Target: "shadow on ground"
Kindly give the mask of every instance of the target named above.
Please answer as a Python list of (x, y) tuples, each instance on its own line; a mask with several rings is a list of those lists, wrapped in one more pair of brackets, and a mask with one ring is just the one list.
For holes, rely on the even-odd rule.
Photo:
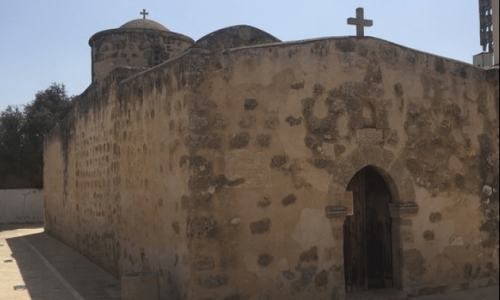
[(87, 259), (60, 242), (49, 236), (43, 232), (43, 225), (39, 225), (15, 226), (0, 226), (3, 236), (8, 230), (6, 241), (12, 253), (12, 258), (18, 265), (24, 283), (20, 284), (13, 282), (12, 289), (20, 291), (28, 291), (31, 300), (120, 300), (120, 292), (119, 281)]

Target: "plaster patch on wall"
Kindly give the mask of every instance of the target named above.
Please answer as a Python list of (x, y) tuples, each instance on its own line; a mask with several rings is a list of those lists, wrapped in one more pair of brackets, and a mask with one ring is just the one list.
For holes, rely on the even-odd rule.
[(463, 164), (456, 156), (452, 156), (449, 161), (450, 169), (453, 170), (459, 171), (463, 168)]
[(287, 153), (293, 157), (300, 157), (305, 149), (307, 149), (304, 144), (304, 138), (307, 133), (306, 126), (305, 128), (303, 119), (301, 124), (296, 126), (287, 126), (281, 129), (280, 130), (280, 136), (278, 137), (280, 142), (287, 151)]
[(493, 194), (493, 188), (487, 185), (486, 184), (483, 188), (483, 193), (488, 196), (492, 196)]
[(242, 150), (244, 151), (233, 151), (228, 153), (228, 157), (226, 159), (226, 174), (231, 178), (241, 178), (245, 179), (245, 183), (239, 186), (244, 188), (253, 187), (272, 187), (271, 180), (270, 171), (266, 162), (265, 155), (264, 153), (251, 153), (253, 152)]
[(293, 240), (299, 243), (304, 250), (308, 250), (312, 247), (317, 246), (320, 250), (334, 246), (334, 241), (331, 232), (331, 226), (329, 221), (325, 216), (325, 210), (304, 208), (302, 211), (301, 217), (292, 235)]
[(317, 190), (321, 192), (328, 193), (328, 188), (330, 184), (330, 176), (325, 170), (319, 169), (308, 163), (302, 163), (301, 166), (300, 176), (305, 179), (306, 179), (308, 183), (312, 186), (312, 188)]
[(257, 255), (255, 255), (251, 253), (245, 253), (245, 255), (243, 261), (247, 271), (257, 274), (259, 271), (259, 267), (257, 263), (258, 259)]
[(450, 240), (450, 245), (453, 246), (464, 246), (465, 244), (464, 238), (460, 236), (454, 235), (453, 235)]
[(277, 266), (280, 271), (284, 271), (289, 270), (289, 267), (288, 260), (284, 258), (283, 258), (278, 262)]
[(439, 226), (434, 227), (436, 235), (436, 239), (435, 242), (437, 243), (438, 247), (438, 251), (442, 253), (443, 252), (445, 248), (449, 246), (449, 242), (451, 238), (454, 234), (456, 230), (455, 222), (451, 221), (445, 221), (447, 222), (442, 222), (437, 225)]

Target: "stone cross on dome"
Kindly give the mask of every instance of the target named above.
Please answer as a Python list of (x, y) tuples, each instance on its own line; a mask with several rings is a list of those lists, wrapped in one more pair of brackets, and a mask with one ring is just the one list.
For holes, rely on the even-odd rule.
[(143, 19), (146, 19), (146, 16), (150, 14), (145, 10), (147, 9), (143, 9), (143, 11), (139, 13), (142, 15), (143, 15)]
[(364, 35), (364, 27), (369, 27), (373, 26), (373, 21), (364, 19), (364, 8), (357, 8), (356, 13), (356, 18), (349, 18), (348, 20), (348, 24), (351, 25), (356, 25), (357, 27), (357, 36), (359, 37), (363, 37)]

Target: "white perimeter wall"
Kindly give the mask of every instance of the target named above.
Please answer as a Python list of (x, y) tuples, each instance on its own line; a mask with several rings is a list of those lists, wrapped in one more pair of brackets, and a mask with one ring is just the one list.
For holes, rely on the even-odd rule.
[(33, 189), (15, 189), (13, 190), (0, 190), (0, 224), (36, 223), (39, 222), (43, 222), (43, 217), (44, 215), (43, 210), (44, 206), (43, 201), (43, 190)]

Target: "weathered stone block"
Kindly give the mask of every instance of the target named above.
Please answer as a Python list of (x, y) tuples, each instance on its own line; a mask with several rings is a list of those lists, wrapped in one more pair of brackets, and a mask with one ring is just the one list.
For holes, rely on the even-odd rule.
[(274, 258), (272, 255), (268, 254), (261, 254), (258, 259), (258, 264), (262, 267), (266, 267), (270, 265), (273, 262)]
[(271, 229), (272, 224), (271, 219), (267, 218), (251, 223), (250, 226), (251, 233), (255, 235), (259, 234), (263, 234), (269, 232)]
[(214, 231), (216, 227), (216, 222), (214, 219), (210, 218), (202, 218), (198, 217), (191, 220), (189, 226), (189, 230), (190, 236), (199, 238), (206, 237), (210, 236)]
[(295, 195), (291, 194), (292, 195), (289, 195), (282, 200), (283, 207), (284, 206), (288, 206), (293, 204), (297, 201), (297, 197)]
[(207, 289), (218, 289), (222, 288), (227, 285), (229, 280), (227, 276), (225, 275), (210, 275), (212, 276), (203, 277), (198, 280), (198, 284), (204, 288)]

